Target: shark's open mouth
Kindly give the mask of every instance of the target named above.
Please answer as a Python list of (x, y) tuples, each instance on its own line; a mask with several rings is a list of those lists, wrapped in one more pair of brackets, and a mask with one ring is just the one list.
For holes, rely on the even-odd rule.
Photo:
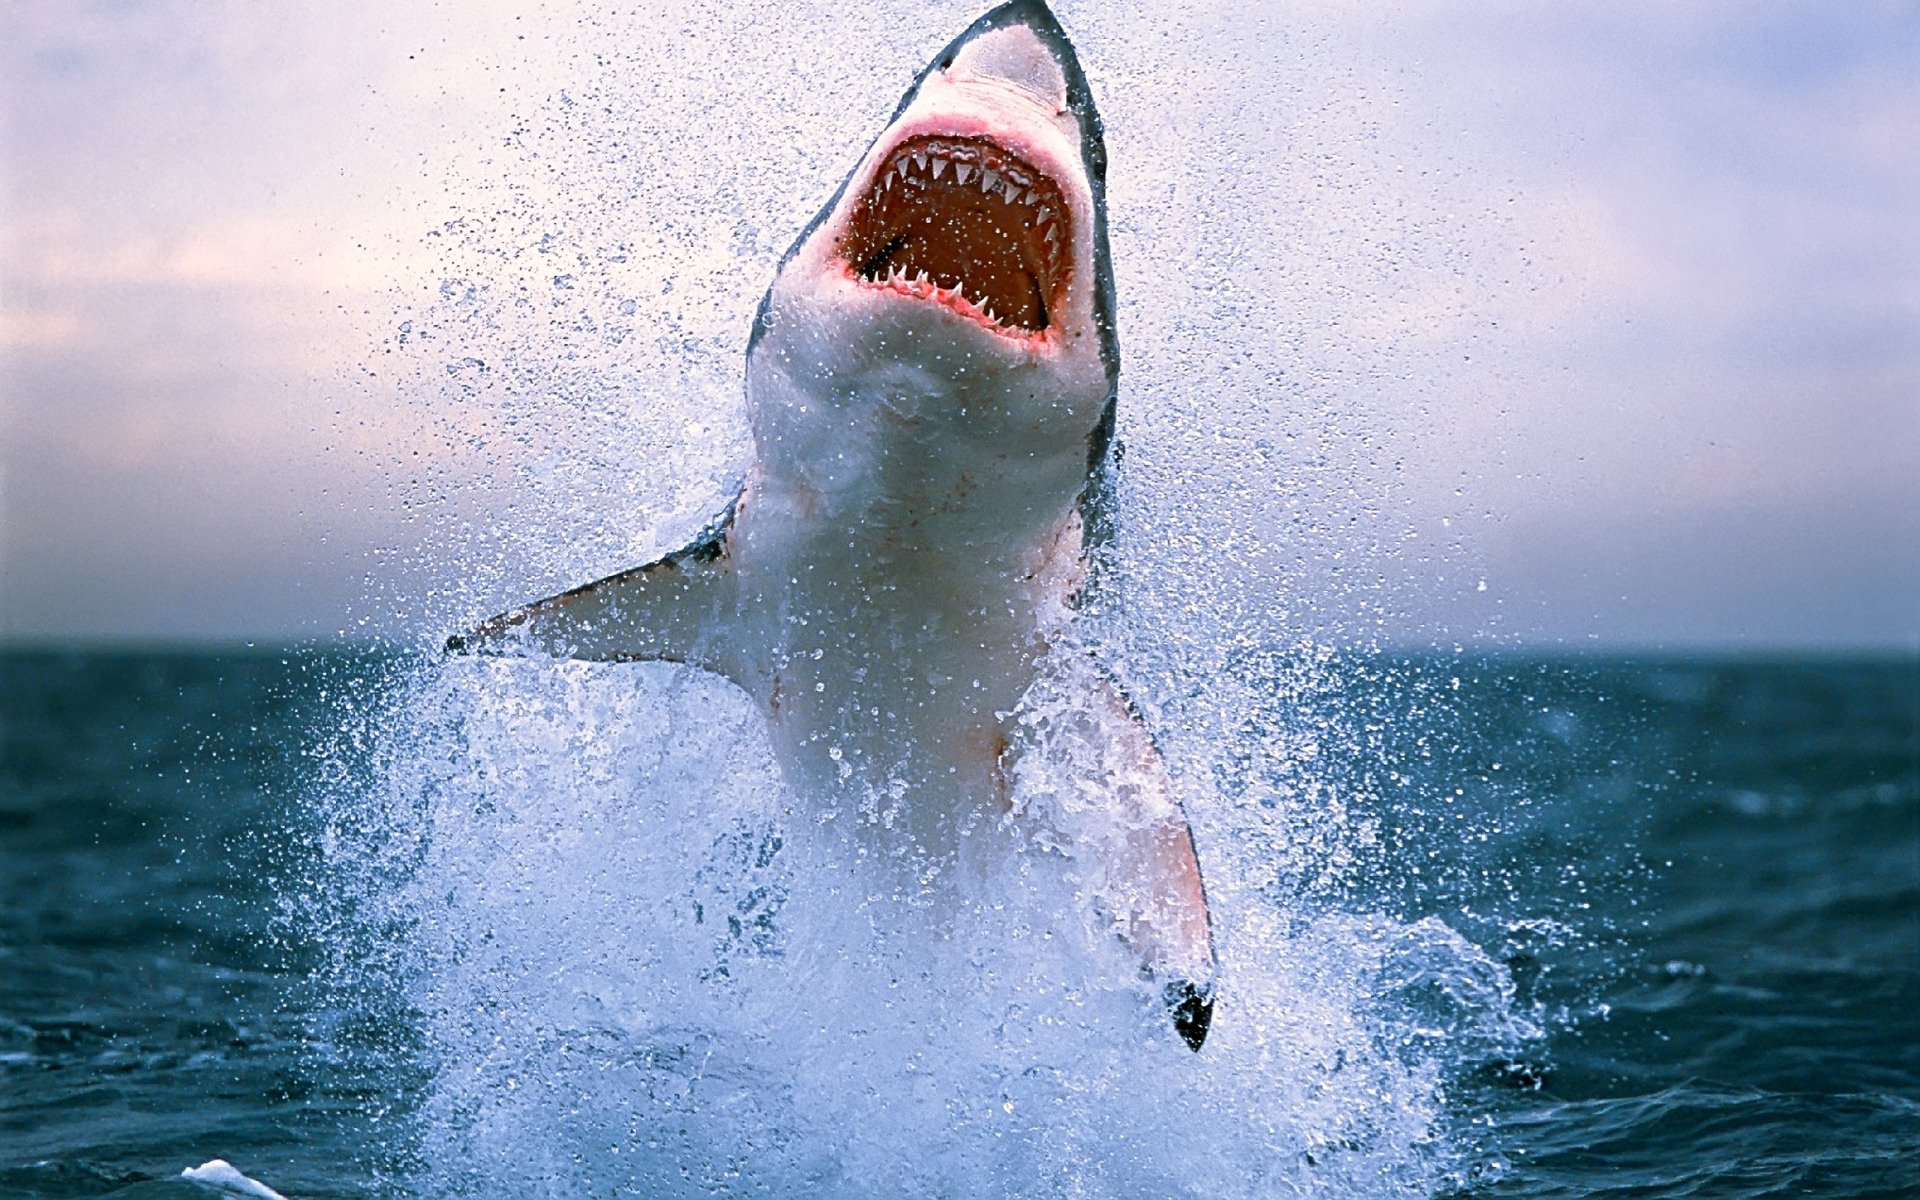
[(1070, 232), (1067, 209), (1056, 183), (1032, 165), (993, 142), (976, 138), (916, 137), (895, 147), (876, 176), (876, 184), (857, 202), (839, 248), (851, 269), (865, 282), (937, 300), (1008, 331), (1042, 332), (1050, 326), (1049, 311), (1062, 304), (1069, 273)]

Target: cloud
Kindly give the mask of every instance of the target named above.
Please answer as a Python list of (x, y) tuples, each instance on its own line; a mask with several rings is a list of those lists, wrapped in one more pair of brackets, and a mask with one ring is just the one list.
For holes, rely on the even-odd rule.
[[(1914, 618), (1880, 511), (1920, 508), (1911, 465), (1920, 454), (1920, 97), (1910, 83), (1920, 37), (1910, 5), (1447, 4), (1159, 7), (1123, 13), (1064, 4), (1108, 118), (1128, 372), (1123, 417), (1146, 526), (1170, 545), (1222, 528), (1269, 531), (1245, 586), (1289, 596), (1288, 618), (1337, 625), (1363, 603), (1408, 639), (1450, 631), (1649, 637), (1911, 640)], [(342, 5), (149, 4), (15, 8), (0, 42), (7, 134), (0, 315), (11, 629), (48, 635), (184, 629), (241, 636), (336, 627), (374, 551), (415, 561), (413, 583), (615, 566), (697, 507), (738, 431), (738, 352), (750, 308), (784, 243), (826, 195), (926, 52), (978, 6), (654, 5), (648, 12), (353, 3)], [(421, 525), (473, 511), (507, 486), (520, 506), (514, 529), (460, 546), (430, 545)], [(1757, 567), (1804, 573), (1797, 600), (1729, 596), (1724, 579)], [(485, 388), (463, 389), (445, 367), (467, 356), (487, 363)], [(1715, 564), (1677, 552), (1674, 530), (1719, 548)], [(1481, 595), (1529, 608), (1528, 621), (1492, 621)], [(1660, 604), (1607, 600), (1657, 576)], [(642, 475), (633, 460), (686, 464)]]

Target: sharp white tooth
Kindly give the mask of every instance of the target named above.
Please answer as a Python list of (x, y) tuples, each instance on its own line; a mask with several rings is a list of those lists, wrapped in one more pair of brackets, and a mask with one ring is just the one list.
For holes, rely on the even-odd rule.
[(997, 189), (1000, 183), (1000, 177), (989, 169), (983, 169), (981, 182), (980, 186), (983, 192), (990, 193)]
[(956, 177), (956, 182), (964, 185), (972, 173), (972, 169), (969, 165), (962, 163), (955, 163)]
[(927, 156), (923, 153), (914, 154), (912, 161), (915, 169), (923, 171), (927, 168)]
[(1020, 195), (1021, 189), (1016, 185), (1008, 182), (1003, 189), (1003, 199), (1005, 203), (1011, 204), (1015, 202)]
[(939, 179), (947, 164), (946, 160), (937, 156), (932, 159), (932, 169), (931, 174), (933, 179)]
[(918, 272), (916, 279), (917, 282), (923, 284), (927, 282), (927, 276), (926, 271), (923, 269)]
[(985, 308), (985, 315), (990, 323), (999, 323), (991, 307)]
[(1039, 199), (1040, 195), (1037, 190), (1028, 190), (1023, 197), (1023, 203), (1030, 206), (1034, 204)]
[(1052, 211), (1049, 207), (1043, 205), (1038, 209), (1037, 219), (1038, 223), (1045, 224), (1051, 221), (1054, 215)]

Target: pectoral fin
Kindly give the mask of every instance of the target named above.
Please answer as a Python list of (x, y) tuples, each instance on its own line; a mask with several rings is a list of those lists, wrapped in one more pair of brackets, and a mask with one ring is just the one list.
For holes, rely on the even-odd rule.
[(731, 677), (738, 676), (738, 652), (727, 630), (739, 607), (737, 582), (728, 553), (728, 542), (738, 498), (689, 545), (656, 561), (489, 618), (470, 631), (447, 639), (448, 653), (523, 654), (613, 662), (664, 661), (687, 663)]
[(1103, 905), (1117, 922), (1122, 936), (1140, 957), (1143, 971), (1162, 985), (1162, 998), (1177, 1032), (1193, 1051), (1201, 1050), (1212, 1020), (1217, 967), (1207, 899), (1192, 832), (1164, 760), (1142, 720), (1115, 683), (1103, 678), (1095, 709), (1106, 723), (1117, 818), (1127, 832), (1112, 848)]
[(1015, 765), (1014, 811), (1075, 860), (1077, 879), (1092, 907), (1134, 955), (1143, 975), (1155, 984), (1176, 1031), (1193, 1050), (1201, 1049), (1212, 1019), (1217, 973), (1208, 903), (1191, 830), (1173, 780), (1152, 737), (1121, 689), (1089, 654), (1068, 651), (1057, 657), (1027, 701), (1023, 756)]

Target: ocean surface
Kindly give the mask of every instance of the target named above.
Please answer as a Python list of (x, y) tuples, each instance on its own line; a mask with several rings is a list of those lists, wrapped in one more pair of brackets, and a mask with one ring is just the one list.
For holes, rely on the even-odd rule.
[(34, 651), (0, 656), (0, 1197), (212, 1197), (180, 1172), (218, 1157), (294, 1200), (363, 1196), (852, 1195), (1647, 1197), (1920, 1197), (1920, 662), (1474, 657), (1259, 657), (1234, 666), (1245, 721), (1169, 739), (1175, 764), (1209, 792), (1193, 813), (1223, 922), (1224, 992), (1213, 1041), (1196, 1059), (1100, 980), (1098, 953), (1066, 950), (1004, 897), (917, 943), (836, 904), (802, 816), (783, 811), (764, 756), (720, 686), (665, 670), (512, 668), (326, 652), (209, 654)]

